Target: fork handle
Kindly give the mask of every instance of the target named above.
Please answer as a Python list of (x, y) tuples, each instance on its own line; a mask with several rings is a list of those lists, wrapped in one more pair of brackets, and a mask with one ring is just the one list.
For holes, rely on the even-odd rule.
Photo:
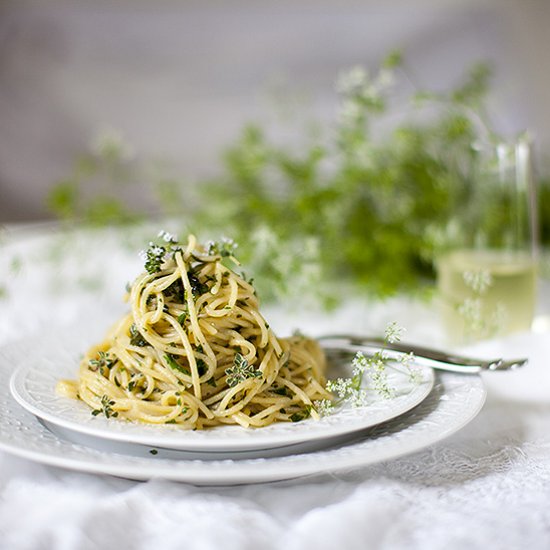
[(373, 353), (384, 350), (386, 354), (392, 358), (398, 359), (404, 354), (413, 352), (419, 363), (438, 369), (461, 373), (478, 373), (485, 370), (506, 370), (513, 369), (523, 366), (528, 359), (504, 360), (500, 358), (488, 360), (471, 358), (445, 352), (439, 350), (402, 342), (388, 343), (383, 338), (348, 335), (327, 335), (317, 338), (324, 349), (333, 351), (337, 349), (351, 351), (362, 351)]

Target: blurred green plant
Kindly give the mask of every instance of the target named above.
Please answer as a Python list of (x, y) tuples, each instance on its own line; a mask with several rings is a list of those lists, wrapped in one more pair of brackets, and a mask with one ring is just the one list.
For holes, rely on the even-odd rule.
[[(197, 185), (199, 204), (189, 207), (188, 193), (179, 179), (153, 178), (152, 185), (156, 195), (157, 210), (172, 218), (183, 218), (187, 227), (201, 234), (229, 236), (240, 244), (238, 256), (255, 280), (263, 299), (310, 295), (321, 296), (328, 306), (337, 302), (351, 285), (380, 297), (403, 291), (416, 291), (433, 279), (433, 259), (453, 230), (453, 216), (461, 204), (466, 204), (475, 183), (476, 142), (490, 142), (496, 139), (486, 119), (485, 102), (489, 88), (490, 71), (486, 64), (474, 65), (458, 87), (444, 94), (416, 90), (408, 95), (405, 117), (385, 132), (377, 128), (390, 116), (403, 109), (403, 99), (395, 103), (395, 93), (401, 80), (407, 80), (399, 53), (393, 52), (384, 60), (376, 74), (357, 66), (341, 75), (337, 80), (338, 110), (334, 123), (316, 125), (322, 130), (302, 138), (301, 145), (281, 143), (269, 137), (269, 128), (248, 124), (233, 145), (224, 153), (220, 175)], [(132, 211), (114, 196), (86, 197), (85, 181), (102, 175), (114, 185), (126, 176), (127, 149), (118, 139), (96, 147), (95, 155), (78, 158), (71, 176), (53, 186), (47, 203), (61, 219), (79, 220), (96, 225), (133, 222), (146, 215)], [(542, 238), (550, 242), (550, 185), (541, 186)]]
[[(472, 185), (472, 169), (476, 154), (471, 144), (478, 138), (489, 139), (488, 127), (483, 121), (483, 100), (488, 89), (489, 70), (483, 65), (474, 67), (461, 86), (447, 94), (416, 93), (410, 98), (411, 112), (436, 106), (438, 112), (424, 123), (403, 122), (383, 138), (371, 131), (376, 121), (391, 110), (391, 94), (396, 85), (402, 58), (393, 52), (373, 76), (359, 66), (343, 74), (336, 82), (340, 100), (337, 120), (327, 134), (296, 149), (270, 141), (265, 131), (257, 126), (246, 126), (240, 138), (225, 154), (223, 175), (203, 187), (203, 207), (195, 218), (206, 226), (222, 228), (246, 246), (243, 261), (254, 266), (256, 279), (270, 281), (267, 291), (272, 296), (283, 290), (287, 281), (296, 281), (279, 264), (289, 264), (288, 255), (301, 259), (301, 243), (308, 242), (309, 285), (338, 300), (338, 290), (348, 282), (358, 283), (359, 287), (378, 296), (385, 296), (400, 291), (414, 291), (433, 276), (432, 258), (437, 249), (442, 246), (456, 205), (465, 200)], [(258, 254), (258, 240), (271, 243), (264, 253)], [(326, 281), (338, 282), (327, 287)]]
[(124, 185), (132, 182), (133, 170), (132, 164), (133, 152), (131, 148), (122, 138), (119, 133), (111, 129), (106, 129), (99, 134), (90, 145), (90, 150), (78, 155), (73, 164), (70, 174), (53, 185), (47, 196), (46, 203), (49, 208), (59, 219), (71, 222), (77, 221), (94, 226), (134, 223), (142, 219), (142, 215), (130, 209), (122, 198), (118, 197), (114, 191)]

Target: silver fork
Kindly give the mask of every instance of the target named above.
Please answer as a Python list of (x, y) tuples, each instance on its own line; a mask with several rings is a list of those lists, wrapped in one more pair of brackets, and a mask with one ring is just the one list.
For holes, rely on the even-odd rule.
[(449, 353), (439, 350), (402, 342), (388, 343), (382, 338), (357, 336), (353, 335), (325, 335), (317, 339), (326, 352), (331, 354), (364, 352), (368, 354), (372, 354), (383, 349), (387, 356), (393, 359), (400, 359), (404, 355), (412, 352), (419, 363), (436, 369), (468, 374), (478, 373), (482, 371), (498, 371), (515, 369), (524, 365), (528, 362), (527, 358), (507, 360), (501, 358), (495, 359), (476, 359)]

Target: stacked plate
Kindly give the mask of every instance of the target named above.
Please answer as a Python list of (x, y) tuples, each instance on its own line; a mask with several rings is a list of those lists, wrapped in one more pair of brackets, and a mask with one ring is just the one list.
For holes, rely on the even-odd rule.
[[(368, 407), (358, 408), (345, 407), (319, 420), (308, 419), (295, 423), (280, 423), (259, 429), (246, 429), (236, 426), (226, 426), (200, 431), (186, 431), (174, 425), (147, 425), (91, 415), (89, 407), (81, 402), (58, 396), (54, 391), (58, 379), (77, 377), (79, 357), (91, 341), (89, 331), (82, 329), (56, 330), (41, 338), (10, 345), (0, 351), (0, 449), (44, 463), (82, 471), (114, 475), (135, 479), (163, 478), (203, 485), (224, 485), (273, 481), (314, 474), (344, 471), (415, 452), (450, 435), (471, 421), (482, 407), (486, 392), (479, 377), (448, 373), (434, 375), (432, 368), (419, 366), (422, 382), (412, 382), (407, 373), (396, 371), (389, 376), (396, 395), (388, 399), (373, 394)], [(337, 371), (347, 368), (344, 363), (331, 366)]]

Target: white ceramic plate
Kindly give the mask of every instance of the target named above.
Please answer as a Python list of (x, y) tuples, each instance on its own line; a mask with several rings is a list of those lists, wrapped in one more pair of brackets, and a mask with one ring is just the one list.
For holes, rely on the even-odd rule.
[(10, 384), (12, 395), (20, 405), (49, 424), (64, 430), (70, 430), (89, 437), (181, 451), (219, 453), (231, 457), (233, 453), (260, 451), (297, 445), (309, 445), (306, 450), (312, 450), (312, 444), (319, 446), (322, 442), (335, 440), (388, 421), (414, 408), (428, 396), (434, 383), (434, 375), (431, 368), (416, 366), (421, 376), (422, 383), (411, 383), (408, 373), (391, 370), (389, 374), (389, 383), (396, 391), (395, 397), (385, 399), (371, 391), (369, 407), (360, 408), (347, 407), (317, 421), (310, 419), (295, 423), (276, 423), (260, 429), (245, 429), (239, 426), (223, 426), (197, 431), (184, 430), (174, 425), (151, 425), (92, 415), (89, 407), (83, 402), (56, 395), (54, 387), (60, 378), (76, 378), (80, 354), (87, 348), (87, 331), (77, 328), (69, 331), (60, 330), (40, 339), (34, 340), (30, 349), (27, 341), (12, 347), (12, 358), (9, 363), (17, 369), (11, 379)]
[(111, 449), (108, 440), (102, 439), (103, 450), (89, 445), (90, 441), (76, 443), (54, 434), (41, 421), (18, 405), (9, 393), (8, 382), (13, 369), (12, 365), (20, 360), (21, 344), (7, 346), (0, 351), (0, 449), (19, 456), (46, 464), (75, 470), (142, 480), (156, 478), (187, 482), (199, 485), (226, 485), (263, 482), (294, 478), (306, 475), (343, 471), (394, 458), (420, 450), (452, 434), (472, 420), (480, 410), (484, 402), (486, 393), (480, 378), (473, 375), (468, 376), (449, 373), (438, 374), (434, 388), (428, 397), (410, 412), (361, 434), (353, 441), (332, 446), (316, 452), (237, 460), (207, 460), (171, 458), (169, 452), (159, 449), (156, 455), (150, 453), (156, 449), (143, 449), (144, 454), (122, 452), (115, 444)]

